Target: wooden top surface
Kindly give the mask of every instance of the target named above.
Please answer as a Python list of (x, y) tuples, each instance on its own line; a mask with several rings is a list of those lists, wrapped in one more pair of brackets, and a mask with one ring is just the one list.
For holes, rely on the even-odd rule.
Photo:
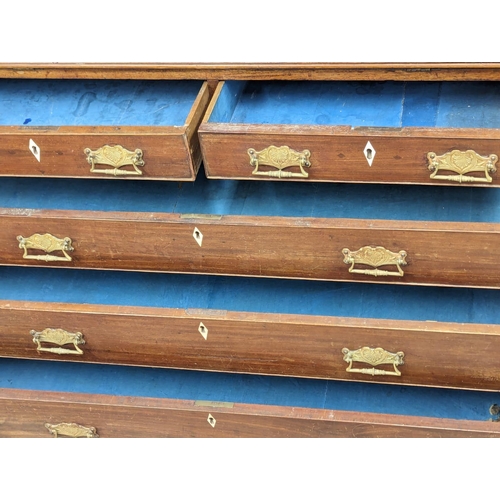
[(185, 79), (218, 80), (234, 79), (239, 80), (365, 80), (414, 80), (433, 81), (500, 80), (500, 63), (362, 63), (357, 63), (0, 63), (0, 78), (49, 78), (146, 79)]

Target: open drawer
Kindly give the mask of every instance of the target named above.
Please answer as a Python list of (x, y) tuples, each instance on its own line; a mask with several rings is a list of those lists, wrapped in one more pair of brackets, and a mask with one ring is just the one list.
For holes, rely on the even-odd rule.
[(0, 176), (118, 178), (170, 180), (194, 180), (201, 162), (197, 128), (210, 99), (207, 84), (198, 81), (70, 80), (0, 80)]
[(402, 184), (436, 184), (482, 186), (500, 186), (496, 172), (500, 149), (500, 84), (496, 82), (294, 82), (226, 81), (219, 84), (199, 131), (206, 173), (209, 178), (233, 178), (237, 179), (383, 183)]
[(496, 255), (500, 244), (500, 190), (470, 190), (466, 198), (461, 190), (445, 187), (352, 185), (346, 192), (344, 185), (317, 185), (270, 183), (245, 183), (241, 181), (208, 181), (200, 177), (197, 182), (181, 185), (170, 183), (112, 183), (117, 189), (109, 189), (109, 180), (5, 179), (0, 188), (0, 246), (0, 265), (147, 271), (156, 272), (210, 274), (360, 282), (499, 288), (500, 263)]
[(341, 284), (312, 281), (268, 280), (198, 276), (45, 269), (0, 268), (0, 357), (189, 369), (406, 385), (500, 391), (500, 314), (497, 307), (500, 290), (446, 289), (357, 284)]
[(497, 419), (498, 394), (427, 388), (409, 388), (341, 382), (215, 373), (201, 373), (174, 370), (3, 359), (0, 363), (0, 437), (241, 437), (500, 437), (500, 423), (493, 421)]

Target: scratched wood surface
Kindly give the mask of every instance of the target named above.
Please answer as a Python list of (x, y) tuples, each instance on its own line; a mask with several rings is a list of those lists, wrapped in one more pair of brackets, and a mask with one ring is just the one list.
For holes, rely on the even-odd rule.
[[(500, 100), (500, 86), (495, 82), (302, 82), (220, 82), (199, 131), (206, 173), (210, 179), (232, 178), (237, 179), (306, 182), (360, 182), (394, 184), (446, 185), (483, 187), (500, 185), (494, 171), (472, 173), (476, 180), (464, 179), (458, 180), (456, 171), (443, 169), (438, 174), (455, 178), (431, 178), (429, 152), (439, 156), (455, 150), (465, 152), (471, 150), (486, 158), (500, 155), (499, 117), (495, 103)], [(255, 174), (248, 150), (260, 151), (272, 146), (285, 146), (299, 152), (306, 150), (310, 152), (310, 166), (305, 169), (308, 177), (280, 178)], [(258, 170), (278, 174), (275, 168), (264, 165)], [(297, 175), (301, 170), (296, 166), (283, 170)], [(368, 162), (367, 149), (371, 153)]]
[[(83, 394), (76, 394), (0, 389), (0, 436), (6, 438), (40, 438), (53, 437), (44, 425), (49, 424), (56, 425), (64, 422), (93, 427), (100, 438), (148, 437), (249, 438), (267, 437), (278, 438), (345, 438), (356, 437), (457, 438), (500, 437), (499, 423), (369, 413), (246, 404), (221, 405), (217, 403)], [(208, 421), (211, 416), (212, 425)]]
[[(194, 180), (201, 163), (201, 156), (198, 137), (195, 133), (209, 101), (209, 90), (206, 83), (190, 82), (192, 88), (184, 89), (175, 87), (175, 94), (168, 100), (168, 84), (163, 94), (160, 88), (149, 89), (145, 82), (141, 82), (145, 88), (122, 89), (120, 84), (110, 89), (108, 81), (99, 86), (74, 89), (72, 85), (64, 86), (60, 100), (56, 82), (50, 88), (39, 83), (33, 88), (26, 88), (24, 92), (14, 90), (4, 82), (0, 87), (0, 109), (5, 106), (4, 118), (0, 127), (0, 176), (33, 177), (68, 177), (149, 180)], [(121, 146), (130, 151), (142, 150), (144, 166), (139, 167), (142, 175), (128, 175), (98, 172), (91, 172), (85, 149), (96, 150), (106, 145)], [(109, 166), (96, 164), (96, 169), (113, 169)], [(129, 165), (119, 170), (133, 171), (133, 167)], [(33, 155), (33, 142), (37, 153)]]
[(0, 78), (45, 78), (49, 79), (66, 78), (125, 79), (172, 79), (225, 80), (229, 79), (254, 80), (268, 79), (273, 80), (402, 80), (436, 81), (457, 80), (500, 80), (500, 63), (494, 63), (382, 63), (212, 63), (99, 63), (4, 63), (0, 64)]
[[(336, 219), (246, 216), (205, 217), (194, 214), (0, 209), (0, 219), (3, 229), (0, 235), (1, 265), (83, 268), (226, 275), (382, 283), (496, 288), (500, 286), (497, 276), (499, 267), (496, 250), (500, 244), (499, 224), (403, 221), (363, 219)], [(401, 273), (395, 263), (383, 264), (380, 269), (397, 275), (378, 275), (349, 272), (354, 268), (369, 271), (375, 269), (362, 262), (353, 266), (345, 261), (344, 249), (355, 252), (367, 246), (379, 246), (394, 253), (406, 252), (405, 265), (400, 265)], [(70, 237), (74, 250), (67, 253), (71, 261), (67, 260), (62, 251), (55, 250), (50, 254), (66, 260), (46, 261), (42, 259), (49, 254), (41, 250), (20, 248), (19, 237), (29, 238), (36, 234), (48, 234), (60, 239)], [(41, 261), (28, 257), (41, 256)]]
[[(197, 309), (193, 310), (76, 304), (6, 301), (0, 302), (0, 356), (5, 357), (148, 366), (342, 380), (351, 380), (392, 384), (463, 388), (497, 391), (500, 386), (500, 362), (496, 353), (500, 348), (500, 325), (364, 319), (360, 318), (251, 313)], [(394, 377), (395, 369), (390, 363), (376, 367), (387, 374), (376, 375), (348, 372), (343, 349), (354, 351), (364, 347), (383, 348), (386, 352), (404, 352), (404, 365), (397, 366), (402, 375)], [(59, 328), (71, 333), (81, 333), (85, 343), (78, 346), (84, 354), (76, 354), (75, 346), (70, 343), (64, 345), (65, 353), (49, 351), (60, 346), (56, 342), (40, 341), (40, 351), (33, 341), (32, 332), (43, 332), (48, 328)], [(353, 368), (372, 369), (372, 364), (355, 362)]]

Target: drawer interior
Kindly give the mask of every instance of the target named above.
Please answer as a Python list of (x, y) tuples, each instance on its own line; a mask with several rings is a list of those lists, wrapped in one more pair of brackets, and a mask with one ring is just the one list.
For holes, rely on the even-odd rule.
[(304, 81), (226, 81), (222, 88), (216, 104), (208, 121), (212, 123), (323, 125), (345, 125), (355, 127), (396, 127), (483, 128), (495, 128), (500, 126), (500, 82), (384, 82), (354, 81), (350, 82)]
[(194, 400), (301, 407), (363, 412), (483, 421), (491, 420), (490, 407), (499, 403), (497, 394), (471, 391), (391, 386), (345, 382), (339, 382), (305, 379), (176, 370), (75, 363), (2, 359), (0, 363), (0, 387), (46, 391)]
[(0, 300), (132, 306), (266, 313), (351, 317), (419, 321), (435, 321), (457, 323), (500, 324), (500, 290), (426, 287), (313, 281), (241, 278), (233, 277), (165, 274), (131, 272), (11, 267), (0, 267)]
[(152, 81), (130, 80), (28, 80), (2, 79), (0, 83), (0, 125), (27, 127), (54, 126), (180, 126), (184, 125), (203, 83), (199, 81)]
[(19, 209), (44, 209), (183, 213), (234, 215), (294, 217), (309, 217), (466, 222), (500, 222), (500, 190), (490, 189), (463, 189), (450, 186), (413, 186), (346, 184), (298, 183), (258, 183), (250, 181), (218, 180), (207, 180), (203, 172), (200, 172), (195, 183), (117, 183), (113, 180), (83, 179), (57, 179), (3, 178), (0, 184), (0, 207)]

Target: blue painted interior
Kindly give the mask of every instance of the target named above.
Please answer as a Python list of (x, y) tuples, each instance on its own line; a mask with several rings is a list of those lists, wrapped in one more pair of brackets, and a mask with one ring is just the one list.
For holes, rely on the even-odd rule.
[(213, 109), (210, 117), (210, 121), (220, 123), (229, 122), (234, 112), (234, 109), (246, 84), (244, 81), (229, 81), (224, 83), (216, 103)]
[(278, 377), (201, 372), (152, 368), (145, 368), (31, 360), (0, 359), (0, 387), (49, 391), (95, 393), (122, 396), (134, 396), (218, 401), (344, 410), (486, 421), (491, 418), (489, 411), (490, 405), (499, 403), (499, 395), (495, 393), (410, 387), (389, 386), (381, 384), (371, 384)]
[(133, 126), (180, 126), (184, 124), (203, 82), (193, 81), (151, 81), (129, 80), (30, 80), (0, 79), (0, 125), (30, 126)]
[[(500, 324), (500, 290), (479, 290), (267, 279), (11, 267), (0, 267), (0, 300), (12, 300), (216, 309), (243, 311)], [(500, 189), (477, 190), (438, 186), (390, 186), (281, 183), (265, 183), (246, 181), (206, 181), (202, 171), (196, 183), (118, 183), (113, 180), (27, 179), (3, 178), (0, 184), (0, 207), (114, 211), (190, 212), (247, 215), (495, 222), (500, 222)], [(226, 401), (480, 420), (489, 420), (489, 406), (499, 403), (497, 394), (303, 379), (97, 365), (74, 363), (0, 359), (0, 387), (154, 397)], [(385, 126), (499, 127), (500, 94), (497, 83), (406, 83), (272, 82), (228, 83), (212, 115), (211, 121), (253, 123), (337, 124)], [(33, 126), (90, 125), (183, 125), (202, 82), (72, 81), (0, 80), (0, 125)]]
[(267, 82), (249, 81), (242, 90), (236, 88), (236, 82), (225, 82), (228, 87), (215, 107), (209, 122), (220, 123), (322, 125), (339, 125), (389, 127), (454, 127), (495, 128), (500, 127), (500, 82), (343, 82), (283, 81)]
[(386, 285), (359, 283), (339, 283), (331, 282), (169, 274), (23, 267), (0, 267), (0, 300), (11, 300), (100, 304), (178, 308), (184, 309), (193, 308), (272, 313), (314, 315), (446, 322), (500, 324), (500, 290), (494, 290)]
[(470, 222), (500, 222), (500, 189), (470, 189), (452, 186), (366, 185), (360, 184), (288, 183), (222, 180), (207, 180), (202, 168), (195, 183), (135, 182), (118, 182), (114, 179), (59, 179), (37, 178), (2, 178), (0, 185), (0, 208), (61, 209), (78, 210), (159, 212), (294, 217), (356, 218), (406, 220), (424, 220)]

